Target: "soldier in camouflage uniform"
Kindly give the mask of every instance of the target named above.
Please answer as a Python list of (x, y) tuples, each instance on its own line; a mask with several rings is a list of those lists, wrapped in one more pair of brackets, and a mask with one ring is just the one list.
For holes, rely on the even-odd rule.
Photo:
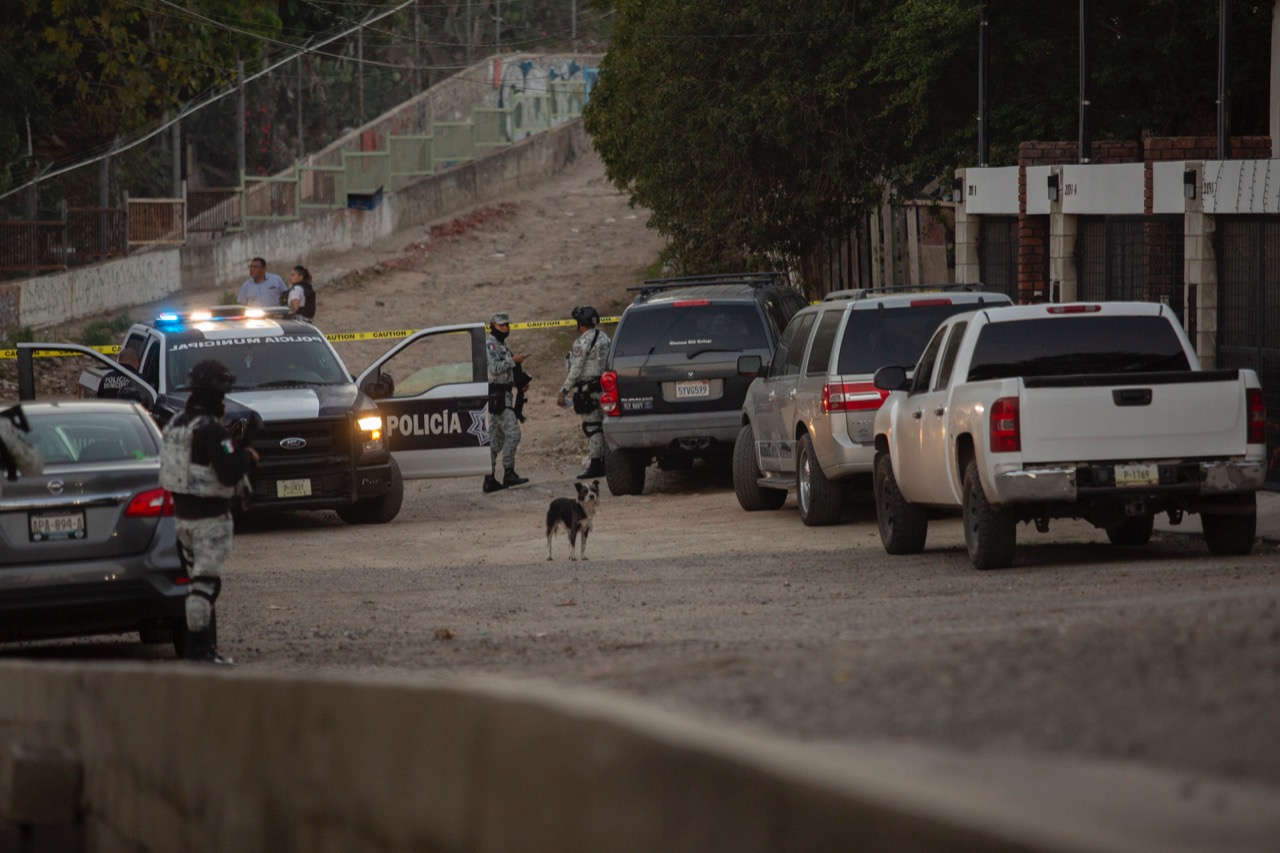
[(230, 554), (233, 530), (231, 499), (250, 468), (258, 462), (258, 454), (251, 448), (237, 446), (221, 419), (224, 413), (224, 398), (236, 379), (222, 363), (209, 359), (192, 366), (188, 382), (190, 395), (184, 408), (165, 428), (159, 483), (172, 493), (180, 559), (191, 580), (186, 603), (186, 657), (190, 660), (227, 665), (232, 662), (217, 652), (214, 604), (221, 590), (221, 567)]
[(582, 430), (588, 439), (589, 465), (576, 479), (588, 479), (605, 475), (603, 428), (604, 414), (599, 404), (601, 393), (599, 380), (605, 369), (610, 343), (609, 337), (597, 327), (600, 321), (598, 312), (592, 306), (578, 306), (573, 309), (571, 316), (577, 323), (579, 337), (575, 340), (567, 360), (567, 374), (557, 399), (558, 404), (563, 406), (568, 395), (574, 395), (574, 410), (581, 416)]
[[(514, 376), (516, 365), (523, 365), (526, 355), (513, 353), (505, 342), (510, 332), (509, 317), (505, 311), (493, 314), (490, 320), (490, 333), (486, 341), (486, 353), (489, 388), (488, 421), (490, 439), (491, 473), (484, 478), (483, 491), (487, 493), (527, 483), (529, 478), (520, 477), (514, 470), (516, 451), (521, 438), (519, 422), (513, 407)], [(495, 478), (496, 464), (500, 453), (503, 461), (504, 475), (501, 481)]]

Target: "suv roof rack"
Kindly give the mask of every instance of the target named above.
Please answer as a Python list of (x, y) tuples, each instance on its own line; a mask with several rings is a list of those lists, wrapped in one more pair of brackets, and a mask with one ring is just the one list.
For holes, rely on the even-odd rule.
[(786, 274), (780, 271), (767, 272), (721, 273), (645, 279), (641, 286), (627, 288), (628, 291), (641, 291), (641, 296), (668, 289), (693, 286), (720, 285), (740, 285), (747, 284), (755, 287), (786, 283)]
[(985, 292), (985, 286), (981, 283), (965, 283), (961, 284), (945, 283), (933, 284), (899, 285), (874, 288), (866, 288), (832, 291), (823, 297), (823, 302), (860, 299), (875, 295), (888, 295), (912, 293), (939, 292)]

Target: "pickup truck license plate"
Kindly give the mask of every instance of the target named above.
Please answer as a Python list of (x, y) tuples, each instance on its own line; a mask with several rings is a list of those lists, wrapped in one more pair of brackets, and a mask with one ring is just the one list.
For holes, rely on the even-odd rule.
[(29, 539), (34, 542), (43, 541), (85, 538), (85, 518), (83, 510), (68, 513), (50, 514), (37, 514), (33, 513), (29, 515)]
[(278, 498), (287, 498), (306, 497), (312, 494), (310, 479), (297, 479), (293, 480), (283, 480), (277, 481), (276, 488)]
[(709, 380), (692, 380), (690, 381), (679, 381), (675, 383), (676, 399), (703, 398), (710, 398), (710, 387)]
[(1114, 469), (1115, 481), (1117, 486), (1138, 486), (1159, 485), (1159, 470), (1156, 464), (1145, 464), (1143, 465), (1117, 465)]

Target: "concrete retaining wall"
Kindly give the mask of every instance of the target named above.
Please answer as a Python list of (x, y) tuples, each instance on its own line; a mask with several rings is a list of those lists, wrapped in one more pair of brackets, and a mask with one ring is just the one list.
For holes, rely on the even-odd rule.
[(1280, 831), (1280, 794), (1122, 764), (933, 751), (908, 744), (809, 744), (671, 714), (614, 695), (537, 683), (471, 679), (278, 677), (174, 663), (85, 665), (0, 661), (0, 848), (9, 853), (43, 850), (311, 853), (318, 851), (477, 851), (511, 853), (838, 851), (1027, 851), (1268, 850)]
[[(440, 683), (269, 678), (186, 666), (1, 664), (0, 672), (0, 818), (22, 819), (21, 810), (41, 801), (45, 816), (67, 812), (56, 803), (69, 794), (67, 761), (79, 763), (83, 838), (90, 851), (225, 851), (274, 853), (328, 851), (693, 851), (1029, 849), (986, 828), (959, 826), (934, 804), (909, 806), (891, 782), (875, 795), (870, 777), (788, 745), (647, 710), (605, 696), (500, 682)], [(42, 771), (36, 756), (52, 757)]]
[(326, 257), (368, 245), (394, 232), (435, 220), (483, 203), (500, 200), (557, 173), (590, 148), (580, 118), (557, 125), (554, 129), (435, 175), (385, 197), (384, 202), (372, 211), (346, 209), (290, 222), (260, 226), (210, 243), (147, 251), (118, 260), (44, 276), (5, 287), (5, 298), (16, 303), (17, 325), (38, 328), (72, 319), (159, 301), (185, 291), (206, 291), (220, 287), (234, 292), (247, 276), (248, 261), (257, 255), (268, 259), (270, 269), (279, 273), (298, 263), (319, 267)]

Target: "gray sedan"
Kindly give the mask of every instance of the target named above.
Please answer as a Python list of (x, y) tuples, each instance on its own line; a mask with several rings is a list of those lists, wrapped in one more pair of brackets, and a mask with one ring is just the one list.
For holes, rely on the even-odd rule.
[(160, 433), (147, 412), (137, 404), (120, 401), (75, 400), (60, 402), (29, 402), (21, 406), (31, 430), (25, 437), (44, 457), (43, 473), (9, 480), (0, 471), (0, 641), (136, 632), (143, 642), (172, 642), (180, 654), (185, 644), (185, 599), (189, 581), (178, 557), (171, 496), (159, 486)]

